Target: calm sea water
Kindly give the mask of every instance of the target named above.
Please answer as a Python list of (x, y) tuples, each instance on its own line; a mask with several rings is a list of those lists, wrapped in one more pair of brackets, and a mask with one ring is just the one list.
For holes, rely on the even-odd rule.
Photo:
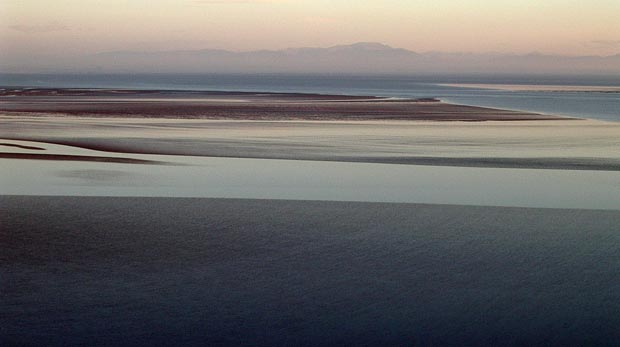
[(115, 88), (216, 90), (229, 91), (300, 92), (371, 95), (402, 97), (436, 97), (448, 102), (561, 115), (616, 121), (620, 121), (620, 93), (588, 92), (525, 92), (490, 90), (452, 87), (438, 85), (447, 83), (551, 85), (572, 86), (620, 86), (620, 76), (555, 76), (539, 75), (533, 76), (497, 75), (390, 76), (313, 75), (267, 74), (260, 75), (202, 74), (140, 74), (104, 75), (90, 74), (86, 75), (66, 74), (61, 75), (7, 74), (0, 74), (0, 86), (50, 87)]
[(259, 200), (92, 197), (45, 197), (1, 196), (0, 223), (8, 232), (0, 244), (0, 346), (616, 346), (620, 338), (620, 233), (620, 211), (492, 208), (488, 207)]

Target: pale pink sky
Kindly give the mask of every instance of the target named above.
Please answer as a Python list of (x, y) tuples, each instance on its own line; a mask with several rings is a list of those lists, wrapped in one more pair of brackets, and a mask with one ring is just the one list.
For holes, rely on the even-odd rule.
[(570, 55), (608, 55), (620, 53), (620, 0), (426, 0), (155, 0), (1, 0), (0, 5), (0, 48), (4, 55), (17, 56), (31, 54), (49, 55), (84, 54), (112, 50), (155, 50), (217, 48), (236, 50), (275, 49), (306, 46), (321, 47), (361, 41), (374, 41), (417, 51), (504, 52), (521, 53), (536, 52)]

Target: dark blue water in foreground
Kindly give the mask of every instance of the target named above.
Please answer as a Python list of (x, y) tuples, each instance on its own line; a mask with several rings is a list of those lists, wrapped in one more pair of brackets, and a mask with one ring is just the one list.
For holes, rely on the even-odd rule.
[(7, 86), (42, 87), (121, 88), (213, 90), (232, 91), (295, 92), (370, 95), (402, 97), (436, 97), (448, 102), (587, 118), (616, 121), (620, 121), (620, 93), (586, 92), (518, 92), (451, 87), (437, 85), (447, 83), (552, 85), (573, 86), (620, 86), (620, 76), (604, 76), (484, 75), (396, 76), (308, 75), (298, 75), (278, 74), (274, 75), (190, 74), (134, 74), (112, 75), (42, 75), (0, 74), (0, 85)]
[(258, 200), (83, 197), (5, 197), (0, 197), (0, 345), (67, 346), (429, 346), (617, 346), (620, 338), (620, 211), (503, 208), (466, 206)]

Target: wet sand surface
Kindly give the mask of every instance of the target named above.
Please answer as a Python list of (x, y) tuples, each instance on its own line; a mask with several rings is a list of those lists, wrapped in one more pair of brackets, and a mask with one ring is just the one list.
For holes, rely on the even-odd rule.
[(561, 119), (560, 117), (524, 112), (503, 110), (443, 103), (435, 99), (395, 99), (376, 97), (339, 95), (223, 92), (116, 90), (110, 89), (9, 89), (0, 92), (0, 111), (8, 112), (31, 113), (41, 112), (57, 114), (108, 117), (183, 118), (263, 120), (415, 120), (458, 121), (548, 120)]
[(133, 198), (1, 196), (0, 266), (2, 300), (0, 304), (0, 342), (4, 345), (173, 345), (412, 345), (609, 345), (620, 339), (620, 242), (619, 211), (534, 209), (442, 205), (218, 199)]
[[(361, 96), (309, 94), (145, 90), (4, 88), (0, 94), (0, 138), (60, 144), (108, 152), (223, 157), (308, 160), (477, 167), (529, 168), (595, 170), (620, 170), (620, 160), (617, 149), (620, 145), (620, 125), (529, 113), (441, 103), (434, 99), (409, 100)], [(51, 158), (45, 155), (23, 153), (22, 158)], [(0, 149), (0, 157), (17, 158), (16, 154)]]
[[(459, 167), (443, 165), (405, 165), (378, 163), (241, 158), (115, 153), (39, 142), (4, 140), (18, 146), (7, 147), (13, 152), (0, 154), (0, 167), (0, 195), (109, 196), (186, 197), (307, 200), (390, 202), (506, 206), (545, 208), (620, 209), (620, 176), (616, 170), (552, 170), (540, 168), (517, 168)], [(31, 147), (43, 148), (35, 151)]]
[[(113, 118), (19, 114), (12, 115), (0, 115), (0, 138), (61, 144), (113, 153), (132, 153), (224, 157), (309, 160), (450, 166), (597, 170), (620, 170), (620, 123), (584, 120), (473, 122), (396, 121), (236, 121), (232, 120)], [(0, 153), (14, 152), (14, 148), (0, 145)], [(110, 156), (102, 152), (101, 156)]]

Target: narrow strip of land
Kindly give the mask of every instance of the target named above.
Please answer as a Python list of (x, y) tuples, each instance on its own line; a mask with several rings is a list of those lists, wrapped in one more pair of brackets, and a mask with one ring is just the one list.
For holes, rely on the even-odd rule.
[(0, 152), (0, 158), (7, 159), (18, 159), (41, 160), (68, 161), (102, 162), (132, 164), (164, 164), (161, 162), (132, 158), (97, 156), (74, 155), (62, 154), (50, 154), (28, 153), (20, 153)]
[(415, 120), (454, 121), (514, 121), (537, 120), (557, 120), (565, 118), (528, 112), (514, 111), (444, 103), (436, 99), (398, 99), (367, 96), (333, 95), (289, 93), (268, 93), (130, 90), (104, 89), (48, 89), (16, 88), (0, 91), (0, 111), (18, 113), (45, 113), (84, 116), (114, 117), (164, 118), (217, 119), (260, 120)]

